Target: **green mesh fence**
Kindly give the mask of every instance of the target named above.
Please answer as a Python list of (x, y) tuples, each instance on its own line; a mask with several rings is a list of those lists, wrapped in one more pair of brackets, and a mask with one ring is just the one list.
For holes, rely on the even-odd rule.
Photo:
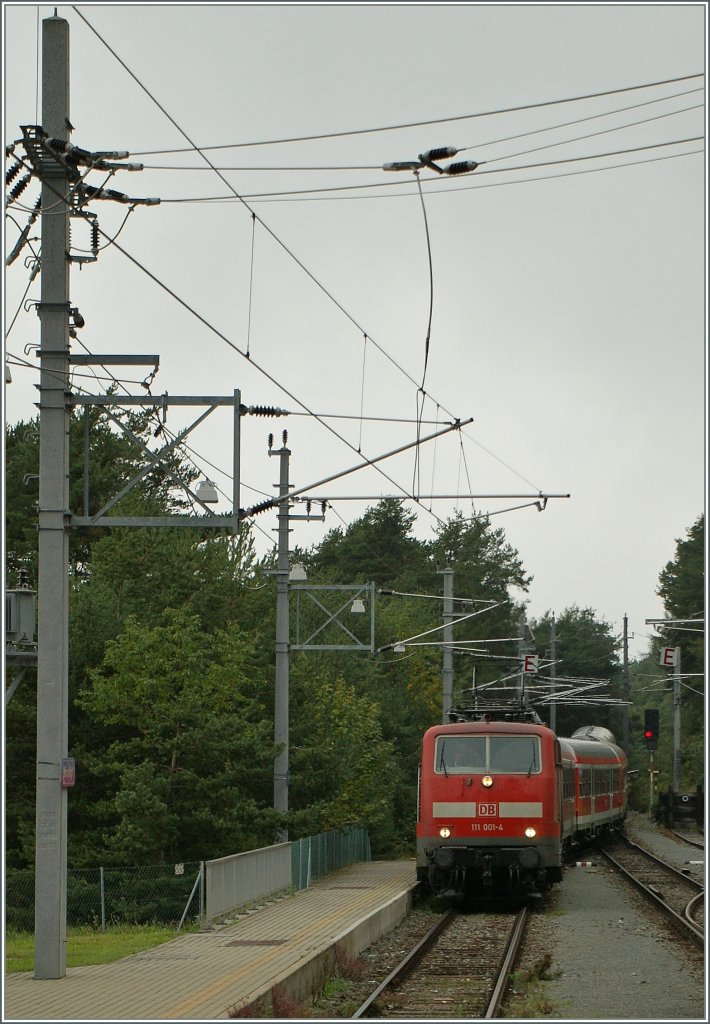
[[(103, 867), (87, 869), (69, 869), (67, 873), (67, 926), (87, 926), (104, 929), (113, 924), (151, 924), (178, 925), (185, 919), (199, 918), (203, 908), (203, 891), (200, 886), (202, 865), (199, 861), (178, 864), (131, 867)], [(6, 870), (5, 908), (6, 926), (10, 930), (34, 931), (34, 870)]]
[(331, 872), (356, 862), (371, 860), (369, 837), (366, 830), (354, 827), (342, 830), (335, 830), (291, 842), (292, 887), (296, 890), (306, 888), (312, 882)]
[[(101, 930), (119, 924), (157, 924), (181, 926), (186, 920), (200, 919), (204, 913), (204, 875), (201, 861), (176, 864), (135, 867), (100, 867), (88, 869), (69, 869), (67, 875), (67, 926), (90, 926)], [(352, 827), (323, 833), (291, 842), (292, 885), (295, 890), (302, 889), (326, 874), (353, 863), (371, 860), (369, 837), (366, 830)], [(5, 883), (5, 916), (7, 930), (34, 931), (34, 871), (7, 869)]]

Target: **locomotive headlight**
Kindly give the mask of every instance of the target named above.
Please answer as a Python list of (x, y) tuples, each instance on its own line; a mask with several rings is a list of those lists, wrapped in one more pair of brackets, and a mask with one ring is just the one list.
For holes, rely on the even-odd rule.
[(451, 833), (450, 828), (446, 827), (442, 827), (439, 831), (439, 836), (445, 839), (450, 837)]
[(493, 785), (493, 778), (489, 775), (484, 775), (481, 781), (484, 787), (489, 788)]
[(528, 826), (525, 830), (525, 836), (530, 839), (534, 838), (537, 835), (536, 830), (533, 826)]

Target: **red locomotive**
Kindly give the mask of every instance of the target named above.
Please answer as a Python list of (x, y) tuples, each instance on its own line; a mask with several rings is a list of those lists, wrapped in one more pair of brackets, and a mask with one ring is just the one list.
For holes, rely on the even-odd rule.
[(563, 857), (575, 844), (618, 826), (625, 818), (627, 802), (627, 757), (608, 730), (592, 726), (577, 730), (570, 739), (558, 738), (531, 709), (521, 706), (490, 710), (454, 708), (449, 716), (458, 720), (429, 728), (423, 737), (416, 834), (418, 879), (427, 881), (435, 893), (442, 896), (472, 895), (481, 898), (505, 895), (534, 897), (562, 878)]

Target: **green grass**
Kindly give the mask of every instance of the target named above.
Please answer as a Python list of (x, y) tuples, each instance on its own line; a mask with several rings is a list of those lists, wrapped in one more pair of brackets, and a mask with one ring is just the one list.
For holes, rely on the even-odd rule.
[[(67, 967), (104, 964), (161, 944), (177, 937), (174, 927), (129, 925), (112, 927), (103, 932), (88, 928), (69, 928), (67, 934)], [(34, 970), (34, 933), (9, 931), (6, 936), (5, 947), (6, 971), (10, 973)]]

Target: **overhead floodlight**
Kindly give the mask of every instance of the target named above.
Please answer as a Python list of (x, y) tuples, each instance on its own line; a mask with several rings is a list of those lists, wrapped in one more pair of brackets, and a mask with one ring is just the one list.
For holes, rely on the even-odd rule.
[(206, 479), (198, 482), (195, 491), (195, 495), (201, 502), (208, 503), (218, 503), (218, 494), (215, 486), (212, 481)]
[(406, 649), (404, 644), (399, 643), (395, 645), (393, 649), (394, 653), (405, 653)]
[(351, 608), (351, 613), (361, 614), (365, 612), (365, 606), (363, 600), (359, 598), (354, 598)]
[(302, 563), (294, 563), (289, 574), (289, 582), (303, 582), (307, 580), (307, 575)]

